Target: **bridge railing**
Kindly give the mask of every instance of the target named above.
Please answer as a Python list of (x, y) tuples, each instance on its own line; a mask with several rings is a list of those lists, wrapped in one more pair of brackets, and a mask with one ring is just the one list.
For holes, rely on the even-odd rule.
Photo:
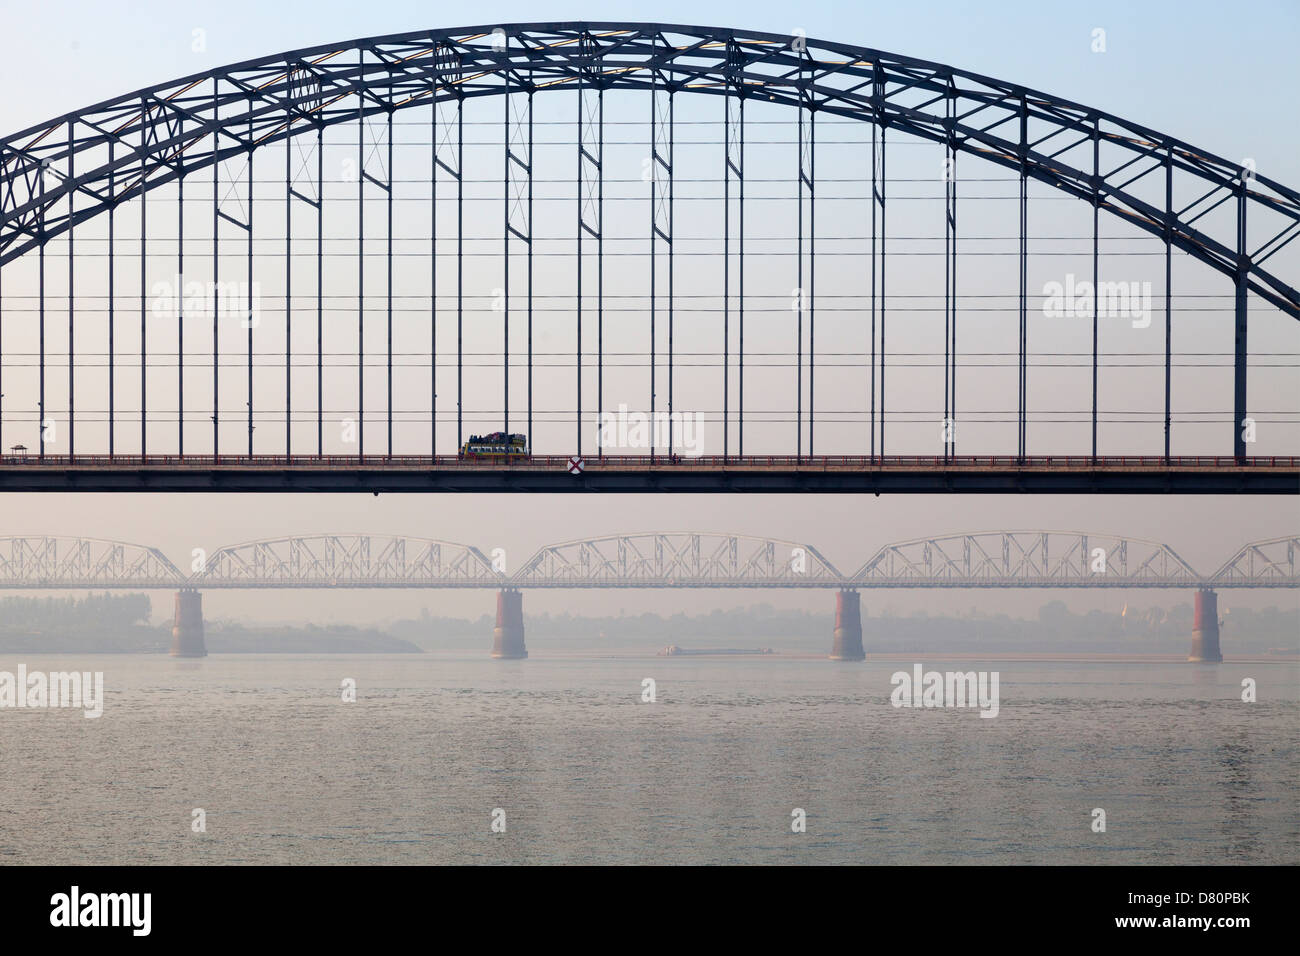
[[(663, 467), (680, 469), (726, 467), (796, 468), (805, 469), (827, 468), (1026, 469), (1077, 469), (1300, 468), (1300, 456), (1262, 456), (1239, 459), (1232, 456), (1027, 456), (1003, 455), (981, 456), (905, 455), (890, 456), (820, 455), (692, 455), (644, 454), (592, 454), (583, 458), (584, 467), (622, 468)], [(566, 468), (571, 464), (569, 455), (536, 455), (510, 460), (467, 459), (456, 455), (287, 455), (265, 454), (243, 455), (73, 455), (0, 453), (0, 467), (89, 468), (213, 468), (318, 466), (322, 467), (511, 469)]]

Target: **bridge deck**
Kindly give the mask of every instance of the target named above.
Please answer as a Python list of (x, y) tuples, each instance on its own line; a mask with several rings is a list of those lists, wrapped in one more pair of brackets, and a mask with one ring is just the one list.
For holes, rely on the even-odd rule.
[(640, 455), (585, 458), (580, 474), (571, 473), (568, 456), (537, 456), (513, 462), (467, 461), (454, 456), (167, 456), (50, 456), (0, 457), (0, 491), (253, 492), (501, 492), (854, 493), (1021, 493), (1208, 494), (1213, 493), (1300, 494), (1300, 456), (1244, 458), (1201, 456), (1164, 457), (996, 456), (931, 457), (923, 456), (707, 456), (694, 458)]

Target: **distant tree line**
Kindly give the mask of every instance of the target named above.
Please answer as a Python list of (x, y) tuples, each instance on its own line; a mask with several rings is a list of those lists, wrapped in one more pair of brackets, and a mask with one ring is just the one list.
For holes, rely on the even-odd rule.
[(104, 593), (78, 597), (34, 597), (12, 596), (0, 598), (0, 633), (78, 634), (107, 634), (118, 633), (148, 624), (152, 614), (151, 599), (145, 594), (113, 594)]
[[(877, 651), (978, 650), (997, 651), (1116, 651), (1179, 653), (1185, 649), (1193, 627), (1193, 611), (1189, 602), (1169, 609), (1126, 607), (1122, 613), (1097, 610), (1074, 614), (1058, 599), (1043, 605), (1034, 619), (995, 614), (934, 615), (921, 611), (909, 615), (871, 614), (867, 599), (862, 600), (864, 640)], [(591, 639), (617, 645), (640, 644), (650, 641), (681, 644), (681, 639), (755, 639), (816, 647), (828, 640), (834, 625), (833, 614), (760, 605), (700, 614), (584, 616), (567, 613), (524, 615), (527, 638)], [(1283, 648), (1300, 653), (1300, 608), (1231, 608), (1229, 594), (1220, 595), (1223, 645), (1235, 653)], [(389, 625), (390, 632), (425, 647), (480, 641), (491, 635), (495, 618), (487, 614), (475, 619), (426, 616)]]
[[(1170, 607), (1125, 607), (1123, 613), (1095, 610), (1075, 614), (1059, 599), (1043, 605), (1034, 619), (979, 613), (934, 616), (921, 610), (910, 615), (872, 614), (867, 598), (863, 600), (863, 628), (866, 645), (879, 652), (942, 651), (1182, 652), (1191, 634), (1194, 616), (1189, 602)], [(610, 646), (639, 647), (688, 641), (746, 643), (814, 649), (828, 641), (835, 622), (832, 614), (760, 605), (689, 615), (685, 613), (591, 616), (567, 613), (524, 616), (527, 638), (555, 638)], [(104, 650), (138, 651), (164, 649), (170, 644), (170, 622), (151, 627), (152, 604), (146, 594), (101, 594), (78, 597), (0, 597), (0, 650), (69, 650), (91, 646)], [(232, 650), (337, 650), (390, 652), (442, 646), (476, 646), (490, 640), (495, 618), (486, 614), (475, 619), (425, 616), (364, 629), (335, 625), (272, 626), (216, 621), (206, 622), (209, 645)], [(1230, 592), (1223, 592), (1219, 604), (1223, 645), (1228, 653), (1261, 652), (1277, 649), (1300, 652), (1300, 607), (1232, 608)]]

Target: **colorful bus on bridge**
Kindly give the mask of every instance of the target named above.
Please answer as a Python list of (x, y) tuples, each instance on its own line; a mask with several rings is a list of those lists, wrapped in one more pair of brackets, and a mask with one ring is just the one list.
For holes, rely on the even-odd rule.
[(527, 436), (519, 433), (507, 433), (499, 431), (484, 435), (472, 435), (461, 447), (458, 457), (464, 460), (483, 461), (496, 461), (525, 460), (531, 457)]

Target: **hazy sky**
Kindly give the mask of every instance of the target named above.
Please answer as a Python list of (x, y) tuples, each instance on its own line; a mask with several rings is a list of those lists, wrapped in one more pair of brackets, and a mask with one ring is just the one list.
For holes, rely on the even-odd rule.
[[(470, 12), (403, 1), (374, 6), (329, 2), (227, 3), (10, 3), (0, 47), (0, 85), (13, 92), (0, 106), (0, 128), (7, 132), (148, 84), (265, 54), (353, 37), (479, 23), (598, 18), (710, 24), (833, 38), (945, 63), (1032, 86), (1148, 124), (1227, 157), (1252, 156), (1261, 172), (1292, 186), (1300, 180), (1293, 98), (1300, 76), (1293, 49), (1300, 32), (1300, 6), (1287, 2), (1252, 4), (1241, 18), (1225, 20), (1216, 4), (1095, 2), (1081, 8), (1027, 3), (930, 3), (923, 6), (835, 3), (734, 5), (716, 3), (480, 4)], [(1295, 498), (826, 497), (364, 496), (0, 496), (0, 534), (81, 534), (157, 545), (181, 565), (191, 549), (296, 533), (360, 531), (410, 534), (508, 549), (514, 567), (543, 543), (621, 531), (731, 530), (812, 543), (844, 571), (852, 571), (884, 542), (955, 531), (1036, 528), (1112, 533), (1167, 541), (1197, 569), (1211, 572), (1242, 543), (1300, 528), (1300, 506)], [(420, 611), (472, 615), (491, 609), (490, 594), (363, 592), (322, 594), (209, 594), (207, 615), (250, 614), (321, 621), (383, 619)], [(525, 610), (598, 612), (712, 608), (760, 601), (829, 609), (829, 594), (589, 593), (529, 595)], [(923, 596), (903, 592), (864, 600), (864, 608), (1034, 608), (1050, 595), (983, 592)], [(1068, 598), (1076, 606), (1187, 600), (1189, 595), (1103, 593)], [(1297, 412), (1294, 366), (1272, 385), (1281, 411)], [(1280, 347), (1298, 350), (1294, 321), (1268, 325)], [(1107, 30), (1107, 54), (1092, 54), (1089, 37), (1096, 26)], [(1231, 337), (1206, 329), (1204, 351), (1222, 351)], [(1295, 595), (1277, 592), (1248, 599), (1253, 603), (1295, 603)], [(195, 29), (206, 30), (206, 53), (191, 50)]]

